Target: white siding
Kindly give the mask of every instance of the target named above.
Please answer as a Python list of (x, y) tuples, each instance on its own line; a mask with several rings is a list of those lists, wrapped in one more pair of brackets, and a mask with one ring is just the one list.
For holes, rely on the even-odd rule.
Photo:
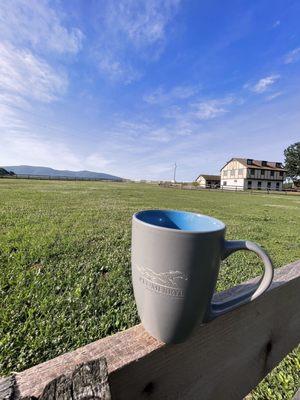
[(206, 180), (201, 176), (197, 179), (197, 183), (198, 182), (200, 187), (204, 187), (205, 189), (206, 185)]
[(244, 190), (244, 181), (246, 181), (242, 178), (237, 178), (239, 179), (222, 179), (221, 181), (221, 185), (224, 189), (233, 190)]
[[(282, 190), (282, 186), (284, 177), (280, 175), (280, 171), (273, 171), (271, 174), (271, 170), (264, 169), (264, 167), (258, 168), (251, 168), (251, 165), (246, 167), (238, 161), (233, 159), (221, 170), (221, 186), (223, 189), (234, 190), (244, 190), (250, 188), (248, 185), (248, 181), (251, 181), (251, 189), (257, 189), (261, 188), (263, 190), (269, 189), (272, 190)], [(261, 182), (260, 187), (258, 182)], [(268, 186), (268, 181), (270, 183)]]

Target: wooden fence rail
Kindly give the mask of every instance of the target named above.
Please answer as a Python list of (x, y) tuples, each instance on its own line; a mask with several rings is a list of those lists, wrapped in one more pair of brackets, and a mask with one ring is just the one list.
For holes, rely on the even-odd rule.
[(43, 175), (39, 175), (19, 174), (16, 174), (12, 175), (0, 175), (0, 179), (18, 179), (25, 180), (23, 179), (30, 180), (51, 180), (57, 181), (55, 180), (62, 181), (91, 181), (110, 182), (124, 182), (126, 181), (122, 178), (111, 179), (107, 178), (95, 178), (81, 177), (63, 176)]
[[(174, 345), (167, 345), (149, 336), (140, 325), (92, 343), (14, 375), (14, 391), (19, 399), (38, 397), (44, 399), (45, 389), (50, 382), (62, 375), (74, 377), (78, 364), (87, 363), (104, 357), (107, 361), (108, 377), (112, 400), (154, 399), (158, 400), (240, 400), (250, 392), (300, 341), (300, 260), (275, 271), (274, 281), (270, 289), (258, 299), (214, 320), (209, 323), (198, 326), (191, 337), (185, 343)], [(253, 286), (255, 279), (216, 295), (216, 300), (223, 300), (237, 295)], [(106, 385), (104, 392), (107, 397), (100, 397), (99, 392), (78, 392), (87, 394), (83, 397), (66, 397), (66, 391), (62, 391), (61, 397), (47, 397), (53, 399), (110, 399)], [(9, 379), (2, 381), (2, 393), (8, 393)], [(105, 371), (101, 378), (101, 382), (105, 382)]]

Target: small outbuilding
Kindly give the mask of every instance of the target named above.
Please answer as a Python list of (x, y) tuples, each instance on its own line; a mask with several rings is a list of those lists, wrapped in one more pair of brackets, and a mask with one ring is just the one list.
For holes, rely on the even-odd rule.
[(220, 176), (218, 175), (210, 175), (202, 174), (197, 177), (196, 182), (198, 182), (199, 186), (205, 188), (219, 188), (220, 186)]

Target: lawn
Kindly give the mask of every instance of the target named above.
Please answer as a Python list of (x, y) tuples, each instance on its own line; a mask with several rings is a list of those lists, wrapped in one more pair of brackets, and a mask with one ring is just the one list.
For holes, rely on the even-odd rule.
[[(247, 239), (257, 242), (267, 250), (274, 262), (276, 268), (300, 258), (300, 197), (296, 196), (182, 190), (161, 188), (154, 185), (119, 183), (9, 180), (0, 179), (0, 375), (21, 370), (93, 341), (129, 327), (139, 322), (133, 298), (130, 277), (130, 257), (131, 215), (138, 210), (149, 208), (170, 208), (194, 211), (214, 216), (227, 223), (227, 239)], [(300, 349), (289, 355), (274, 372), (269, 375), (252, 394), (253, 399), (290, 399), (300, 384)], [(256, 255), (239, 251), (223, 263), (217, 290), (223, 290), (261, 273), (261, 267)]]

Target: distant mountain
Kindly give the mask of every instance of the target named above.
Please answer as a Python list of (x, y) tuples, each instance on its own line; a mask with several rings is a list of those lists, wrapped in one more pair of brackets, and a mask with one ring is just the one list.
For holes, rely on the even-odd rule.
[(114, 180), (119, 181), (123, 179), (113, 175), (108, 174), (89, 171), (80, 171), (58, 170), (52, 169), (52, 168), (36, 166), (21, 165), (19, 166), (5, 166), (4, 168), (15, 173), (15, 174), (35, 175), (57, 177), (83, 178), (101, 179), (108, 180)]
[(0, 176), (13, 175), (14, 175), (14, 173), (10, 171), (8, 171), (5, 169), (0, 167)]

